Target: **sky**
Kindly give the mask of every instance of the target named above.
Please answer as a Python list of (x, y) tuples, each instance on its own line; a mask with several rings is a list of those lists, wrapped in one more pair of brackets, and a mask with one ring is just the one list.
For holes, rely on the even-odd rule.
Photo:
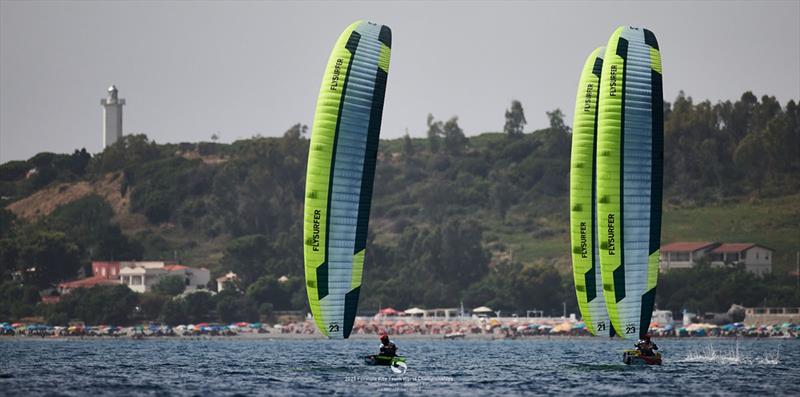
[(560, 107), (571, 122), (580, 70), (591, 50), (604, 44), (618, 25), (646, 26), (657, 35), (662, 55), (665, 100), (672, 101), (681, 89), (696, 100), (737, 100), (745, 90), (776, 96), (781, 103), (800, 99), (800, 1), (549, 2), (543, 1), (274, 2), (30, 1), (0, 0), (0, 162), (28, 158), (41, 151), (65, 153), (84, 147), (93, 154), (102, 150), (101, 100), (112, 83), (127, 102), (124, 111), (124, 134), (144, 133), (158, 143), (208, 141), (214, 133), (225, 143), (258, 135), (279, 136), (296, 122), (311, 125), (320, 83), (330, 51), (342, 30), (355, 20), (366, 19), (390, 26), (393, 32), (392, 52), (381, 138), (398, 138), (407, 132), (413, 137), (425, 136), (428, 112), (440, 120), (456, 116), (467, 135), (502, 130), (505, 110), (514, 98), (522, 101), (530, 130), (547, 126), (546, 112)]

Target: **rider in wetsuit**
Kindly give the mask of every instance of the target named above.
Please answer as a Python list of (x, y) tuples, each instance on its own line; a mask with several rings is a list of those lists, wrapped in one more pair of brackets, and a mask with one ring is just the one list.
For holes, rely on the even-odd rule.
[(639, 351), (642, 356), (656, 356), (654, 351), (658, 349), (657, 345), (650, 340), (650, 334), (645, 334), (639, 342), (635, 344), (636, 349)]
[(394, 357), (396, 356), (397, 348), (394, 343), (390, 342), (389, 338), (387, 334), (382, 334), (380, 337), (381, 343), (379, 356), (383, 356)]

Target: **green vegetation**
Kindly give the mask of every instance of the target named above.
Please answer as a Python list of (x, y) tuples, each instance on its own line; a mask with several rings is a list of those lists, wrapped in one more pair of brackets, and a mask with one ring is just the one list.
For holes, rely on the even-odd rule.
[[(747, 307), (766, 306), (800, 306), (800, 293), (794, 283), (795, 279), (785, 274), (772, 274), (760, 278), (744, 270), (742, 266), (718, 268), (702, 263), (695, 267), (680, 271), (674, 271), (661, 275), (658, 288), (657, 303), (659, 308), (676, 312), (685, 309), (696, 312), (725, 312), (733, 303)], [(713, 283), (713, 288), (708, 287)]]
[[(302, 217), (305, 165), (308, 150), (307, 127), (297, 123), (280, 138), (257, 137), (228, 144), (209, 142), (159, 145), (140, 134), (126, 137), (93, 158), (81, 150), (69, 155), (42, 153), (26, 161), (9, 162), (0, 166), (0, 318), (14, 319), (39, 314), (53, 319), (115, 322), (161, 319), (170, 323), (268, 318), (280, 310), (306, 310), (302, 249)], [(515, 100), (498, 120), (504, 131), (466, 137), (456, 117), (441, 121), (429, 114), (425, 138), (403, 138), (381, 141), (360, 310), (367, 314), (382, 306), (466, 307), (487, 304), (506, 312), (538, 308), (550, 314), (577, 310), (569, 271), (568, 238), (568, 180), (571, 134), (561, 110), (548, 111), (549, 127), (525, 133), (526, 121), (522, 104)], [(701, 269), (664, 275), (659, 288), (658, 306), (674, 309), (719, 310), (729, 303), (800, 305), (800, 299), (786, 273), (793, 268), (793, 253), (800, 245), (800, 110), (794, 100), (782, 107), (772, 96), (756, 97), (748, 91), (737, 102), (697, 103), (683, 94), (665, 108), (665, 186), (664, 242), (679, 240), (714, 240), (732, 242), (756, 242), (775, 249), (774, 275), (761, 280), (732, 269)], [(234, 270), (241, 281), (215, 296), (200, 293), (174, 298), (180, 292), (177, 283), (165, 281), (156, 292), (131, 296), (101, 286), (70, 295), (55, 307), (38, 304), (40, 294), (50, 294), (52, 285), (86, 271), (91, 259), (176, 259), (187, 265), (209, 267), (215, 277)], [(22, 218), (11, 211), (13, 204), (46, 187), (83, 181), (114, 186), (119, 195), (90, 194), (51, 211), (43, 204), (38, 218)], [(125, 317), (78, 307), (117, 299)]]
[(176, 275), (177, 276), (168, 276), (161, 279), (157, 284), (153, 286), (153, 292), (169, 296), (174, 296), (183, 293), (186, 287), (186, 284), (184, 278)]

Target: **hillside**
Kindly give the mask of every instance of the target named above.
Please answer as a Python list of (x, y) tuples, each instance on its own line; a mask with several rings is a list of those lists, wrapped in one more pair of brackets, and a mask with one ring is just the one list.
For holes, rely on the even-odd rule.
[[(211, 269), (214, 276), (232, 270), (242, 275), (242, 288), (249, 291), (287, 274), (292, 281), (283, 295), (255, 302), (279, 310), (304, 307), (301, 224), (305, 166), (308, 147), (304, 126), (295, 125), (281, 138), (256, 138), (225, 144), (207, 142), (159, 145), (142, 135), (129, 136), (94, 157), (81, 150), (69, 155), (42, 153), (29, 160), (0, 165), (0, 194), (3, 198), (0, 214), (0, 275), (7, 280), (13, 272), (35, 265), (41, 271), (31, 283), (40, 289), (73, 275), (91, 259), (166, 259)], [(465, 305), (491, 304), (504, 309), (542, 308), (560, 313), (562, 302), (574, 306), (568, 251), (568, 178), (571, 135), (560, 111), (553, 111), (549, 127), (523, 134), (487, 133), (467, 138), (455, 118), (439, 121), (429, 117), (427, 138), (404, 138), (381, 141), (376, 175), (365, 280), (372, 293), (362, 296), (362, 309), (390, 305), (452, 306), (463, 300)], [(681, 94), (665, 111), (665, 187), (663, 241), (704, 240), (756, 242), (775, 249), (774, 268), (779, 278), (793, 268), (794, 252), (800, 245), (800, 154), (800, 112), (793, 101), (782, 108), (773, 98), (745, 93), (738, 102), (696, 103)], [(659, 295), (673, 306), (684, 304)]]

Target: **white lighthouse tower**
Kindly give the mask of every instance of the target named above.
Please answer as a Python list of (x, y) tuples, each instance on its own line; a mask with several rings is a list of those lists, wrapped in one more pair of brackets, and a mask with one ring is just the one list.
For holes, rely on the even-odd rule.
[(104, 108), (103, 115), (103, 140), (104, 148), (112, 145), (122, 137), (122, 108), (125, 103), (125, 99), (118, 99), (118, 89), (113, 85), (108, 88), (108, 94), (107, 98), (101, 99), (101, 104)]

